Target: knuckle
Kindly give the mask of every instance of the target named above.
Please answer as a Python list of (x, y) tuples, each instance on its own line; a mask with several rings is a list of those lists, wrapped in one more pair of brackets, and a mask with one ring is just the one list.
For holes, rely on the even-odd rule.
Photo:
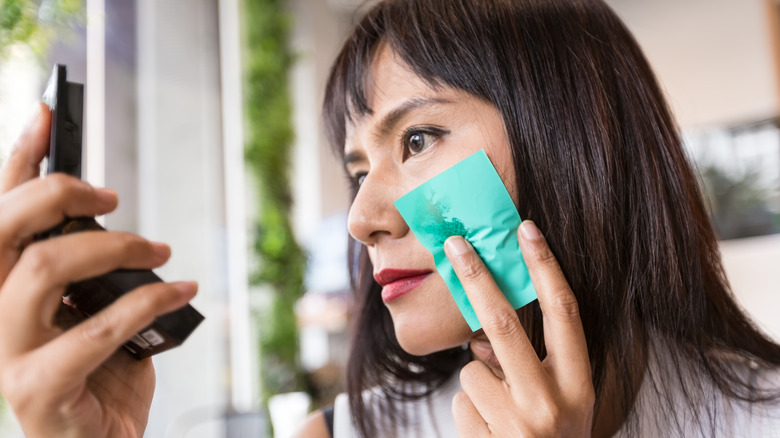
[(560, 266), (557, 259), (550, 249), (545, 244), (544, 248), (538, 248), (533, 254), (528, 261), (529, 267), (533, 266), (539, 272), (544, 275), (556, 277), (562, 274)]
[(479, 376), (482, 371), (481, 367), (481, 363), (476, 361), (472, 361), (467, 364), (461, 369), (459, 377), (462, 386), (467, 386), (479, 380)]
[(120, 329), (118, 323), (111, 316), (111, 312), (101, 312), (86, 320), (84, 328), (82, 332), (85, 342), (101, 344), (112, 343), (119, 340)]
[(14, 410), (21, 411), (26, 411), (29, 405), (34, 402), (35, 397), (31, 397), (31, 392), (30, 388), (35, 388), (37, 385), (35, 379), (31, 380), (31, 376), (37, 373), (31, 373), (29, 367), (23, 366), (16, 361), (14, 364), (3, 367), (2, 375), (0, 373), (0, 388), (4, 397), (14, 406)]
[(133, 291), (128, 299), (133, 302), (134, 314), (138, 317), (144, 316), (150, 319), (149, 324), (159, 310), (166, 307), (171, 299), (172, 294), (168, 293), (162, 293), (167, 284), (161, 282), (147, 285)]
[(65, 175), (61, 174), (53, 174), (44, 179), (45, 184), (51, 195), (58, 199), (68, 196), (66, 195), (73, 190), (73, 185), (69, 178)]
[(560, 320), (567, 322), (579, 320), (580, 316), (578, 303), (575, 296), (568, 290), (561, 290), (554, 293), (554, 297), (551, 308), (555, 316)]
[(160, 293), (159, 289), (164, 283), (158, 283), (156, 284), (150, 285), (139, 292), (138, 297), (138, 303), (141, 308), (146, 310), (147, 312), (152, 311), (161, 307), (166, 303), (166, 298), (169, 294)]
[(22, 154), (23, 150), (23, 145), (25, 141), (25, 137), (26, 133), (23, 132), (15, 139), (13, 143), (10, 151), (7, 157), (7, 161), (14, 161), (19, 159)]
[(112, 233), (117, 237), (114, 241), (117, 246), (117, 250), (124, 258), (131, 259), (136, 259), (140, 256), (148, 256), (152, 252), (150, 244), (147, 240), (139, 236), (129, 233), (121, 233)]
[(149, 243), (144, 239), (139, 236), (129, 233), (117, 233), (119, 240), (120, 244), (125, 251), (133, 253), (142, 252), (149, 248)]
[(542, 422), (542, 427), (546, 432), (542, 434), (549, 437), (561, 424), (562, 411), (557, 403), (549, 398), (545, 397), (538, 401), (536, 406), (538, 417)]
[(482, 324), (490, 328), (485, 331), (506, 339), (514, 339), (522, 335), (520, 323), (516, 313), (504, 311), (494, 311), (488, 320)]
[(27, 247), (23, 252), (19, 263), (26, 267), (30, 271), (41, 277), (45, 276), (50, 273), (56, 261), (57, 257), (54, 250), (51, 245), (47, 245), (40, 243), (35, 243)]
[(70, 176), (64, 174), (56, 173), (49, 176), (44, 179), (45, 184), (51, 196), (55, 199), (61, 201), (69, 201), (74, 197), (86, 194), (93, 190), (92, 187), (82, 181)]
[(460, 272), (459, 277), (462, 282), (467, 282), (476, 283), (485, 279), (487, 272), (483, 264), (474, 259), (474, 257), (464, 257), (460, 262)]
[(12, 145), (11, 149), (7, 155), (6, 162), (11, 163), (17, 166), (23, 165), (27, 160), (27, 145), (29, 142), (29, 133), (25, 131), (20, 134), (15, 140)]
[(551, 249), (549, 247), (544, 240), (539, 240), (541, 241), (536, 242), (533, 248), (532, 254), (534, 259), (538, 264), (545, 265), (557, 265), (557, 260)]

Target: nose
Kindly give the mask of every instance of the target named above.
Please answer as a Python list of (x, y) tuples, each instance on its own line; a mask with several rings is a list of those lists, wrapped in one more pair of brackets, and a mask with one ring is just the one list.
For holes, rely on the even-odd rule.
[(400, 196), (398, 187), (377, 173), (369, 173), (360, 187), (349, 211), (348, 220), (348, 229), (352, 237), (369, 247), (375, 245), (377, 241), (383, 238), (401, 238), (409, 232), (409, 228), (392, 202)]

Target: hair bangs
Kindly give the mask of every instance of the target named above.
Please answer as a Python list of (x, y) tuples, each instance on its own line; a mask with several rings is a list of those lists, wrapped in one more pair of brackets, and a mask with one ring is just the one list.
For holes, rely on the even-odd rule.
[[(446, 85), (466, 92), (495, 104), (500, 98), (495, 95), (495, 87), (490, 85), (501, 82), (502, 74), (495, 67), (499, 62), (500, 47), (484, 47), (485, 35), (480, 34), (491, 31), (474, 26), (474, 10), (455, 1), (443, 8), (423, 2), (412, 3), (393, 1), (387, 1), (376, 6), (365, 15), (343, 47), (332, 67), (327, 84), (323, 110), (328, 139), (333, 149), (339, 156), (343, 156), (347, 124), (362, 116), (372, 114), (369, 98), (373, 84), (371, 74), (374, 58), (384, 43), (397, 55), (399, 60), (433, 89)], [(475, 13), (479, 15), (490, 14), (492, 9), (486, 6)]]
[(368, 104), (367, 90), (370, 79), (372, 61), (380, 40), (383, 35), (383, 21), (382, 14), (375, 9), (368, 13), (361, 21), (343, 47), (332, 66), (327, 83), (325, 96), (323, 104), (323, 113), (327, 137), (335, 153), (339, 156), (343, 156), (346, 136), (346, 123), (358, 117), (373, 113)]

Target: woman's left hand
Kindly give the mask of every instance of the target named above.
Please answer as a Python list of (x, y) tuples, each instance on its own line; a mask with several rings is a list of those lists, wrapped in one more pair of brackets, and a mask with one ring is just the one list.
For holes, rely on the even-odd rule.
[(462, 237), (450, 237), (445, 244), (445, 250), (491, 345), (500, 368), (490, 367), (479, 360), (466, 365), (460, 373), (462, 390), (453, 399), (453, 411), (459, 437), (590, 437), (593, 421), (594, 392), (586, 342), (576, 300), (567, 281), (547, 243), (534, 223), (526, 220), (518, 229), (518, 240), (536, 290), (543, 317), (546, 358), (540, 361), (513, 308), (501, 292), (483, 263), (471, 246)]

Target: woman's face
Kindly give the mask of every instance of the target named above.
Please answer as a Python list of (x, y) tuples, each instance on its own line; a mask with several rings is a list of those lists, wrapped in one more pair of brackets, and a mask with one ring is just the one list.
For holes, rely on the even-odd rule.
[(436, 270), (432, 256), (415, 237), (392, 203), (400, 197), (480, 149), (484, 149), (499, 173), (513, 200), (517, 201), (510, 148), (502, 118), (493, 106), (462, 91), (442, 87), (434, 90), (405, 66), (384, 43), (378, 51), (372, 67), (367, 103), (373, 112), (348, 124), (345, 148), (345, 163), (349, 175), (361, 184), (349, 213), (348, 226), (351, 235), (366, 246), (374, 268), (374, 277), (383, 287), (381, 298), (392, 316), (396, 335), (402, 348), (411, 354), (422, 355), (458, 346), (470, 341), (473, 335), (460, 313), (443, 280)]

